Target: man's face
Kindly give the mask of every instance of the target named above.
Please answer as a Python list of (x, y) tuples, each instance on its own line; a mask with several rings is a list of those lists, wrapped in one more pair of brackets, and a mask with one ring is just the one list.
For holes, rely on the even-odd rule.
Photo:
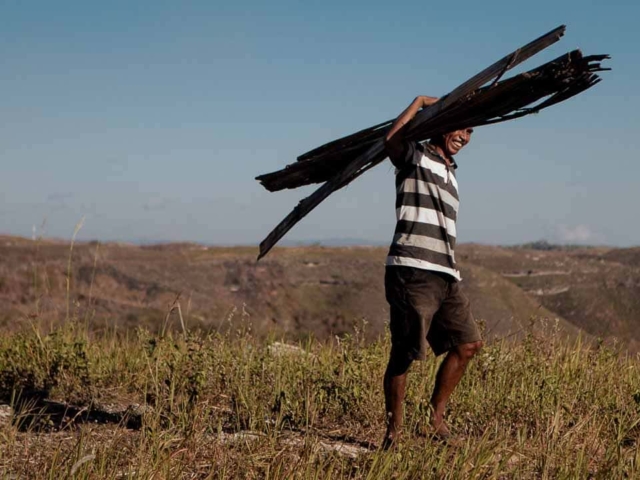
[(448, 155), (452, 156), (458, 153), (463, 147), (469, 143), (471, 135), (473, 132), (473, 128), (466, 128), (468, 129), (458, 130), (448, 133), (443, 136), (444, 142), (444, 149)]

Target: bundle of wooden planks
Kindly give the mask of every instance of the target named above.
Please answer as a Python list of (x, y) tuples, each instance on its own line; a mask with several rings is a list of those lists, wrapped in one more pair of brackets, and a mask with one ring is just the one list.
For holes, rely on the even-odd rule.
[[(507, 71), (559, 40), (564, 33), (566, 26), (560, 26), (508, 55), (470, 79), (430, 106), (424, 109), (405, 127), (405, 137), (410, 140), (424, 141), (441, 134), (461, 129), (498, 123), (538, 112), (584, 91), (600, 81), (596, 72), (610, 69), (601, 67), (601, 63), (608, 55), (583, 56), (579, 50), (569, 52), (537, 68), (505, 80), (500, 80)], [(262, 258), (291, 228), (327, 197), (385, 159), (384, 136), (394, 121), (390, 120), (328, 143), (298, 157), (297, 161), (278, 171), (258, 176), (257, 180), (270, 192), (317, 183), (324, 183), (319, 189), (299, 203), (294, 209), (261, 243), (258, 259)]]

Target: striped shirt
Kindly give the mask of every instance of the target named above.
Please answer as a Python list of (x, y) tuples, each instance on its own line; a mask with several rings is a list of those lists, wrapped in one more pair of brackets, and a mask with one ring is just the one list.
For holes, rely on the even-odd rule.
[(396, 209), (397, 223), (394, 236), (386, 262), (386, 266), (408, 266), (448, 274), (457, 281), (461, 280), (460, 273), (456, 267), (454, 252), (456, 237), (456, 221), (459, 205), (458, 186), (453, 170), (458, 166), (453, 162), (451, 168), (447, 167), (445, 160), (427, 145), (407, 142), (404, 154), (399, 158), (390, 158), (396, 167)]

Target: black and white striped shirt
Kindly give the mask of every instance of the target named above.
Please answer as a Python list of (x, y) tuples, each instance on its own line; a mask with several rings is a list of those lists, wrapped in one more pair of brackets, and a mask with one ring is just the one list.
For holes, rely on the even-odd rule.
[(407, 142), (404, 154), (399, 158), (390, 158), (396, 167), (396, 209), (397, 223), (395, 233), (386, 262), (386, 266), (408, 266), (448, 274), (458, 282), (461, 278), (456, 266), (454, 251), (456, 236), (456, 220), (459, 206), (458, 185), (453, 171), (457, 166), (454, 161), (451, 167), (447, 167), (446, 161), (427, 145)]

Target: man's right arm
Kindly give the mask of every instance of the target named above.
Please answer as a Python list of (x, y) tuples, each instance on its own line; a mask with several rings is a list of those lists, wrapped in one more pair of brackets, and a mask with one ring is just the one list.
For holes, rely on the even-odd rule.
[(407, 161), (408, 145), (405, 139), (403, 127), (413, 119), (420, 110), (436, 102), (438, 98), (426, 96), (418, 96), (413, 101), (396, 119), (385, 137), (385, 146), (388, 154), (393, 164), (399, 168)]

